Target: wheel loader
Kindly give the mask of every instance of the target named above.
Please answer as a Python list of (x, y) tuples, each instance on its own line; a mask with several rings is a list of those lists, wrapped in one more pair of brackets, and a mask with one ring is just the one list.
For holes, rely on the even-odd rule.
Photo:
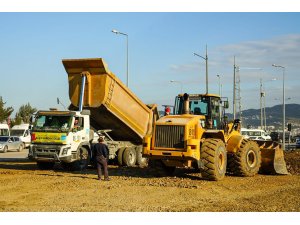
[(225, 113), (225, 109), (228, 108), (228, 100), (217, 95), (211, 94), (194, 94), (188, 95), (187, 93), (176, 96), (173, 114), (162, 117), (155, 122), (152, 134), (145, 136), (143, 143), (143, 156), (149, 158), (149, 164), (158, 167), (163, 168), (165, 172), (170, 174), (174, 171), (176, 167), (193, 168), (199, 169), (201, 173), (201, 178), (209, 180), (219, 180), (223, 179), (226, 173), (238, 176), (246, 177), (255, 175), (259, 172), (264, 173), (288, 174), (285, 163), (282, 150), (279, 145), (269, 142), (257, 142), (243, 138), (240, 131), (242, 125), (238, 119), (228, 123)]

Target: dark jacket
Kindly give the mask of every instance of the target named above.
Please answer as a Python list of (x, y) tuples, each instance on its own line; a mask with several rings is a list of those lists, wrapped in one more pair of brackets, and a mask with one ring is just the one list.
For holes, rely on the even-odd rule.
[(103, 155), (104, 157), (108, 159), (109, 154), (109, 150), (106, 144), (102, 143), (98, 143), (94, 145), (93, 154), (95, 158), (99, 157)]

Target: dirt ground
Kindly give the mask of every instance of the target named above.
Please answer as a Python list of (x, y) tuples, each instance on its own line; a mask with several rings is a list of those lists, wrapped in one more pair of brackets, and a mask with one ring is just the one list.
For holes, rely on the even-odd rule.
[(284, 176), (260, 175), (248, 178), (226, 176), (224, 180), (216, 182), (202, 180), (199, 174), (191, 170), (176, 169), (174, 176), (170, 177), (156, 177), (155, 172), (147, 168), (119, 168), (115, 166), (109, 166), (109, 171), (112, 181), (106, 182), (96, 180), (96, 172), (93, 168), (83, 172), (65, 172), (57, 165), (54, 170), (38, 170), (34, 162), (23, 159), (0, 159), (0, 212), (40, 212), (44, 211), (51, 212), (88, 212), (92, 211), (101, 212), (171, 212), (208, 212), (232, 212), (236, 211), (243, 212), (249, 211), (260, 212), (270, 211), (275, 212), (300, 212), (300, 151), (285, 154), (288, 169), (292, 175)]

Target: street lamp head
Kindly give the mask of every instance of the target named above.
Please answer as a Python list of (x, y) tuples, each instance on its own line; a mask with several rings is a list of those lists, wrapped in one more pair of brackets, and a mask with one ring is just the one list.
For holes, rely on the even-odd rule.
[(170, 82), (175, 82), (175, 80), (170, 80)]
[(280, 65), (272, 64), (273, 67), (277, 67), (285, 69), (285, 67)]
[(111, 31), (116, 34), (119, 34), (120, 32), (114, 29)]

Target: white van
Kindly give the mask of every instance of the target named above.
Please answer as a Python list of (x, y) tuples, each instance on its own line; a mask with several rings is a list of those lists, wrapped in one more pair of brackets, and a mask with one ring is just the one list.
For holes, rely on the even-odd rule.
[(241, 128), (241, 134), (246, 138), (248, 138), (254, 140), (271, 140), (271, 138), (264, 130), (256, 129), (251, 129)]
[(6, 124), (0, 124), (0, 136), (10, 136), (9, 126)]
[(24, 144), (26, 148), (27, 147), (30, 145), (31, 141), (30, 125), (28, 124), (20, 124), (22, 125), (17, 125), (13, 126), (11, 130), (10, 131), (11, 136), (18, 136)]

